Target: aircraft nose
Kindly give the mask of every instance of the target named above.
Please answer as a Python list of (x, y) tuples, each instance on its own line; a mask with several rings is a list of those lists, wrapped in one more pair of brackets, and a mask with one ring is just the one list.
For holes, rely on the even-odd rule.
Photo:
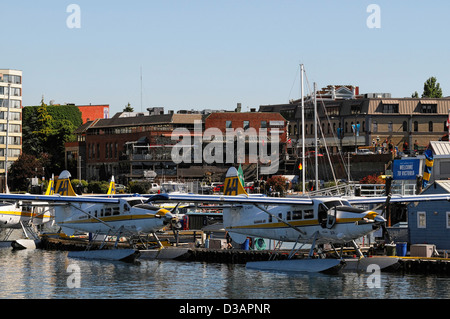
[(173, 219), (174, 217), (174, 215), (169, 211), (165, 209), (161, 209), (157, 212), (156, 216), (159, 218), (163, 218), (165, 220), (169, 221)]
[(374, 220), (376, 224), (384, 224), (386, 221), (386, 219), (380, 215), (376, 215), (378, 216), (375, 216)]

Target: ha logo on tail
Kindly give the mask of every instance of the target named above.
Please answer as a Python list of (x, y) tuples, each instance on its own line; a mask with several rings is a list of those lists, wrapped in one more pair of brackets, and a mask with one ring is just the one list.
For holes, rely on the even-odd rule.
[(224, 185), (224, 195), (236, 196), (239, 195), (248, 195), (243, 185), (243, 176), (241, 168), (239, 167), (241, 173), (233, 167), (230, 167), (227, 172)]
[[(56, 187), (53, 188), (54, 194), (59, 194), (62, 196), (78, 196), (74, 190), (70, 181), (71, 173), (66, 170), (64, 170), (59, 176), (58, 181), (57, 179)], [(112, 195), (116, 194), (114, 176), (112, 176), (109, 186), (108, 190), (107, 195)], [(46, 193), (46, 195), (52, 195), (53, 193), (47, 193), (52, 191), (50, 185), (50, 183)], [(49, 182), (52, 183), (53, 181)]]

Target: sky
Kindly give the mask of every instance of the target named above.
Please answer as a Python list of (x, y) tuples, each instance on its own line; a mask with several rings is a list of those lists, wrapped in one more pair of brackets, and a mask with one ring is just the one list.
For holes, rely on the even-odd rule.
[[(74, 0), (8, 1), (2, 0), (1, 9), (2, 48), (0, 52), (0, 68), (23, 70), (23, 106), (38, 105), (44, 96), (44, 102), (86, 104), (110, 104), (110, 115), (121, 111), (129, 102), (135, 111), (144, 111), (149, 107), (162, 106), (167, 110), (233, 109), (241, 102), (243, 111), (269, 104), (281, 104), (300, 97), (299, 65), (303, 64), (306, 72), (305, 95), (316, 82), (319, 88), (332, 84), (354, 85), (360, 87), (360, 93), (391, 93), (393, 97), (409, 97), (415, 92), (423, 93), (423, 84), (430, 76), (436, 76), (445, 96), (450, 95), (450, 42), (448, 36), (450, 29), (450, 2), (445, 0), (421, 1), (377, 0), (151, 0), (106, 1), (100, 0)], [(69, 10), (71, 4), (76, 4), (80, 10)], [(377, 10), (372, 10), (370, 4), (376, 4)]]

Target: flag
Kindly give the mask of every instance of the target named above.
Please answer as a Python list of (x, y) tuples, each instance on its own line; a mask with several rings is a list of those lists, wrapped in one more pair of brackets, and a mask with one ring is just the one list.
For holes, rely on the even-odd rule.
[(448, 133), (449, 137), (448, 139), (450, 143), (450, 114), (449, 112), (449, 116), (446, 123), (448, 129)]
[(434, 163), (434, 159), (432, 150), (431, 149), (427, 149), (424, 154), (425, 156), (425, 166), (423, 176), (422, 187), (425, 188), (430, 180), (432, 168)]
[(239, 165), (238, 171), (238, 175), (239, 179), (241, 182), (242, 186), (244, 186), (244, 176), (243, 171), (241, 165)]
[(360, 125), (359, 123), (357, 124), (352, 124), (351, 127), (352, 125), (352, 130), (356, 136), (359, 136), (360, 129)]

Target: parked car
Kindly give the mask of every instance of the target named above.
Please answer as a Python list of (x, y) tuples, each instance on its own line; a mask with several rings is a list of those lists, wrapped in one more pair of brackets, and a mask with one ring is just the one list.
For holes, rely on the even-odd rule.
[(149, 189), (148, 188), (148, 193), (153, 194), (155, 194), (161, 191), (161, 188), (159, 184), (155, 183), (151, 183)]
[(116, 182), (115, 186), (116, 192), (121, 192), (121, 191), (125, 192), (126, 188), (126, 186), (122, 184), (117, 184)]
[(224, 184), (218, 184), (220, 185), (216, 185), (213, 189), (213, 190), (215, 193), (219, 193), (223, 192)]

